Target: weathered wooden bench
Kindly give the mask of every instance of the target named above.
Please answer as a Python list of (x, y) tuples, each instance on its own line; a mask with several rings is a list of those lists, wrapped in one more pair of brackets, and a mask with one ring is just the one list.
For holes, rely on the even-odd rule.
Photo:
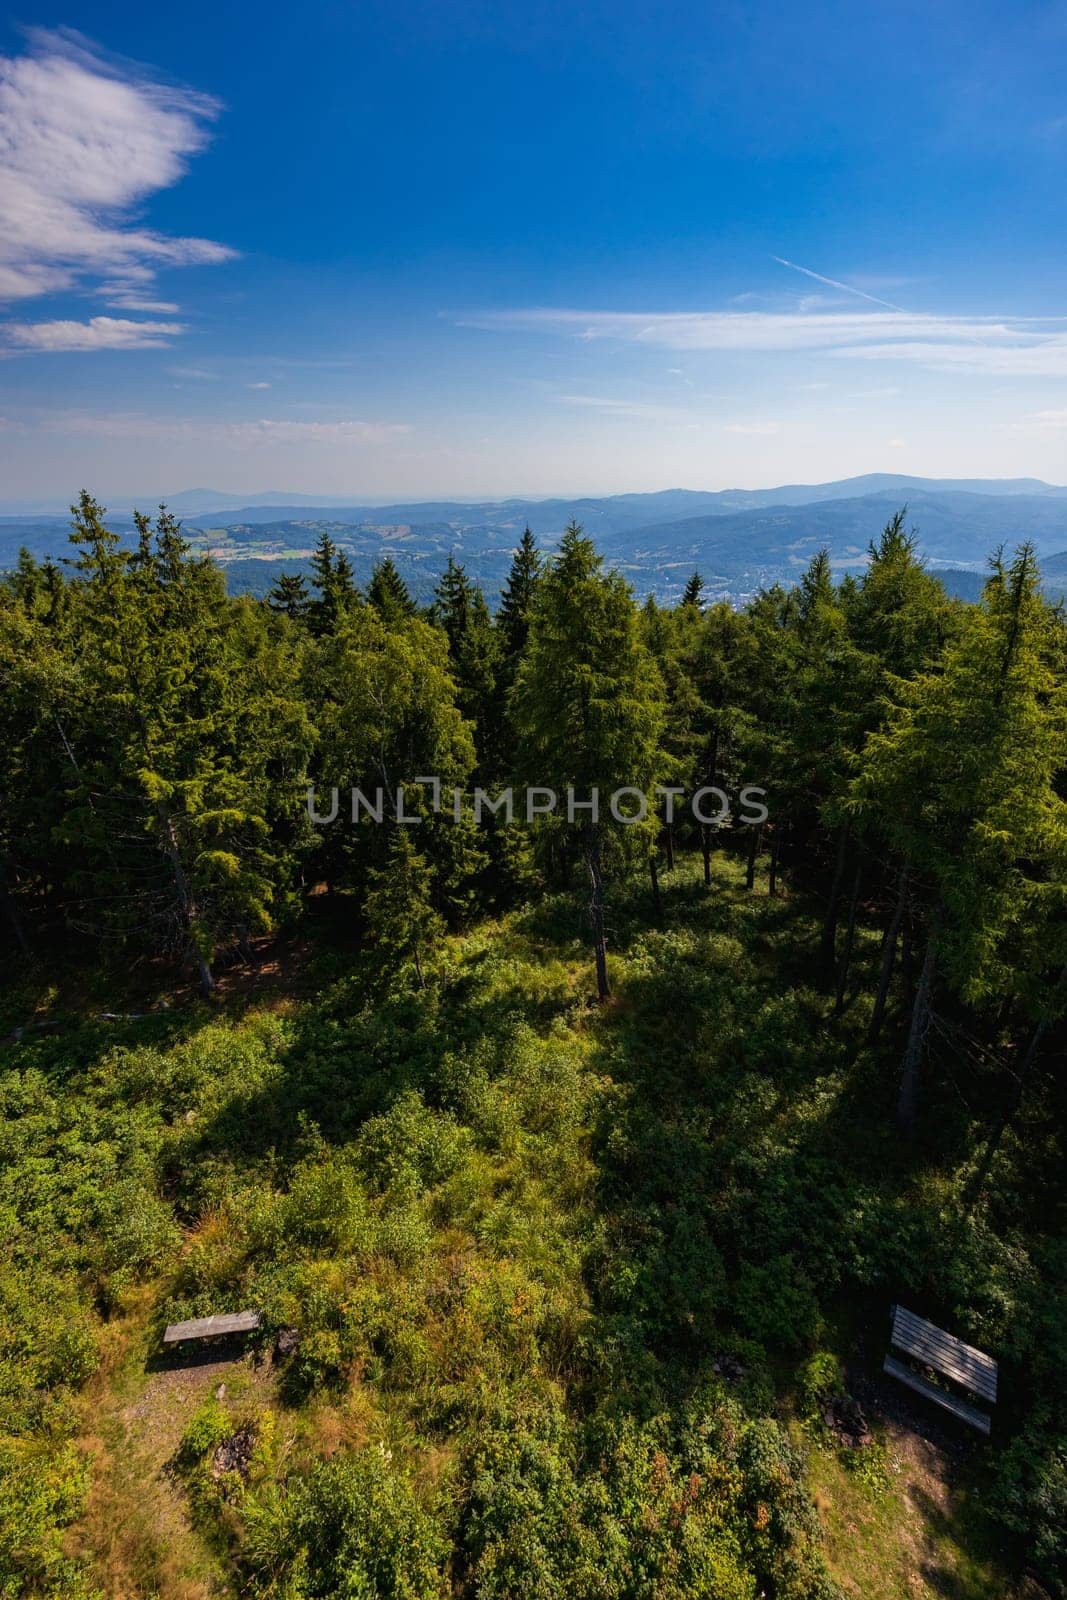
[[(894, 1306), (890, 1345), (991, 1406), (997, 1401), (997, 1362), (989, 1356), (900, 1306)], [(890, 1353), (886, 1355), (883, 1371), (987, 1436), (991, 1429), (991, 1417), (970, 1402), (932, 1383)]]
[(250, 1332), (259, 1328), (262, 1322), (262, 1313), (255, 1310), (247, 1310), (236, 1313), (215, 1315), (178, 1322), (167, 1326), (163, 1336), (164, 1346), (182, 1342)]

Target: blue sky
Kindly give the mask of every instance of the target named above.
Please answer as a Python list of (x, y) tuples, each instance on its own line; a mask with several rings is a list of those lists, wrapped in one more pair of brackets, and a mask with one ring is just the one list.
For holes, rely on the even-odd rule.
[(931, 5), (453, 4), (106, 4), (24, 13), (0, 34), (0, 499), (68, 496), (83, 483), (102, 495), (165, 493), (200, 483), (238, 492), (273, 488), (367, 497), (615, 491), (822, 480), (868, 470), (1067, 479), (1067, 7), (1059, 5)]

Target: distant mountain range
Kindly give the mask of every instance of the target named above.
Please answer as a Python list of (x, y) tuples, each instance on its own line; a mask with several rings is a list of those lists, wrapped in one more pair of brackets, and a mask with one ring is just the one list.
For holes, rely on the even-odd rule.
[[(642, 596), (650, 591), (665, 601), (677, 597), (689, 573), (699, 568), (711, 593), (737, 600), (774, 581), (792, 582), (817, 550), (825, 544), (838, 571), (862, 568), (868, 543), (904, 503), (924, 557), (959, 592), (978, 592), (988, 556), (996, 547), (1031, 540), (1042, 562), (1048, 588), (1057, 593), (1067, 589), (1067, 489), (1034, 479), (947, 480), (874, 474), (822, 484), (718, 491), (677, 490), (596, 498), (462, 502), (351, 503), (274, 492), (247, 499), (200, 488), (171, 496), (168, 505), (182, 517), (189, 540), (221, 561), (234, 592), (267, 593), (280, 571), (305, 571), (311, 549), (324, 526), (352, 558), (358, 581), (366, 578), (375, 561), (388, 552), (419, 596), (427, 596), (451, 552), (494, 598), (506, 575), (513, 549), (527, 523), (549, 550), (571, 520), (579, 522)], [(37, 557), (66, 555), (69, 516), (52, 513), (0, 511), (0, 568), (11, 566), (23, 544)], [(108, 515), (114, 530), (129, 535), (132, 525), (129, 502)]]

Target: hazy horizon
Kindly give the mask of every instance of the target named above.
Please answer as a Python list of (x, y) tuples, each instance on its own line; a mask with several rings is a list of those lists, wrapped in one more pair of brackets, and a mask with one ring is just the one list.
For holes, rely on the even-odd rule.
[[(491, 505), (610, 499), (662, 495), (673, 493), (722, 494), (861, 484), (867, 479), (894, 479), (906, 483), (922, 479), (933, 485), (1007, 484), (1038, 485), (1043, 489), (1067, 491), (1067, 486), (1025, 475), (1009, 478), (992, 475), (974, 475), (961, 479), (875, 471), (870, 473), (819, 480), (774, 481), (764, 484), (734, 482), (720, 485), (674, 483), (653, 488), (588, 489), (570, 493), (559, 491), (452, 494), (425, 492), (405, 494), (401, 489), (391, 494), (365, 494), (355, 490), (345, 494), (326, 495), (314, 490), (227, 490), (208, 485), (145, 491), (112, 490), (110, 494), (98, 493), (91, 485), (85, 486), (106, 509), (110, 502), (121, 509), (133, 505), (150, 508), (195, 496), (206, 503), (216, 496), (219, 510), (247, 507), (296, 506), (319, 509), (450, 503)], [(78, 491), (72, 491), (70, 497), (0, 498), (0, 516), (64, 515)]]

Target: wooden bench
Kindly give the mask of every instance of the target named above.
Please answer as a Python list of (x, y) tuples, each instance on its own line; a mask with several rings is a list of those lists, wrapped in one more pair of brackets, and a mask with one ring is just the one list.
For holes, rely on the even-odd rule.
[(205, 1339), (254, 1331), (262, 1324), (262, 1313), (255, 1310), (247, 1310), (238, 1313), (214, 1315), (175, 1323), (167, 1326), (163, 1336), (164, 1346), (191, 1340)]
[[(997, 1401), (997, 1364), (994, 1359), (899, 1305), (893, 1311), (890, 1345), (991, 1406)], [(932, 1383), (891, 1354), (886, 1355), (883, 1371), (987, 1436), (992, 1428), (990, 1416), (968, 1401)]]

